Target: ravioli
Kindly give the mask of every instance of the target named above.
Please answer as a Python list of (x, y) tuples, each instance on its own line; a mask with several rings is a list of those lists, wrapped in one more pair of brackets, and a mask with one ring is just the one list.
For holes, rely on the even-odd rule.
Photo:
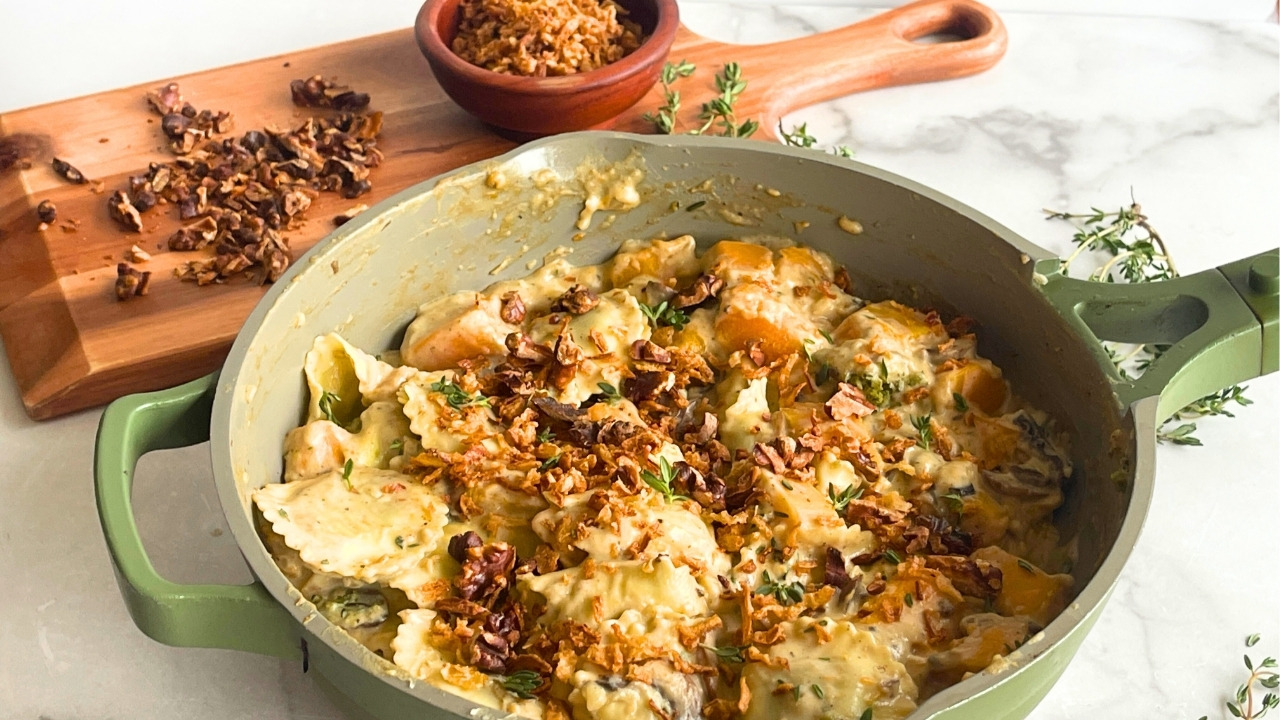
[(321, 615), (414, 678), (492, 708), (536, 720), (862, 720), (902, 720), (929, 696), (973, 673), (1007, 666), (999, 661), (1061, 612), (1072, 596), (1071, 546), (1060, 542), (1052, 520), (1073, 467), (1068, 439), (1051, 417), (1022, 400), (997, 366), (981, 356), (967, 321), (886, 299), (862, 299), (830, 257), (780, 238), (725, 239), (699, 254), (695, 237), (629, 241), (605, 264), (581, 268), (555, 257), (527, 277), (436, 299), (420, 307), (398, 350), (375, 357), (333, 334), (318, 337), (304, 364), (310, 395), (306, 421), (285, 437), (284, 480), (255, 491), (264, 538), (278, 565)]
[(352, 578), (367, 583), (381, 583), (404, 591), (412, 597), (422, 586), (439, 577), (438, 559), (433, 557), (442, 540), (442, 530), (448, 520), (448, 507), (440, 497), (397, 472), (353, 466), (349, 473), (336, 470), (312, 478), (283, 484), (269, 484), (255, 491), (252, 497), (266, 519), (289, 547), (297, 550), (302, 561), (313, 570)]

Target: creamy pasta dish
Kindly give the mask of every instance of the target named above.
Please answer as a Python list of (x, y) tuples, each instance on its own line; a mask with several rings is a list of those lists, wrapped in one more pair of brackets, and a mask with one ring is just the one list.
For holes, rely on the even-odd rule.
[(421, 307), (398, 350), (373, 355), (330, 333), (317, 339), (304, 364), (310, 396), (307, 420), (284, 440), (284, 478), (254, 492), (262, 536), (282, 571), (319, 612), (409, 677), (523, 717), (557, 720), (897, 719), (909, 715), (924, 698), (998, 662), (1056, 617), (1071, 595), (1070, 558), (1050, 521), (1071, 470), (1066, 438), (1049, 417), (1017, 398), (994, 364), (979, 355), (972, 323), (888, 301), (866, 303), (830, 257), (784, 241), (721, 241), (698, 255), (693, 237), (627, 242), (608, 263), (582, 268), (556, 258), (526, 278), (446, 297)]

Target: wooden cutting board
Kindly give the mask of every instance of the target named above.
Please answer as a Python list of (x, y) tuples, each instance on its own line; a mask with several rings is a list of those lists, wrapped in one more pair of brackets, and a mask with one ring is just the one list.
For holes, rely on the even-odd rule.
[[(0, 333), (28, 413), (38, 420), (105, 403), (126, 393), (164, 388), (216, 370), (244, 321), (266, 289), (244, 279), (203, 287), (176, 279), (172, 270), (199, 254), (167, 252), (164, 241), (180, 224), (171, 205), (145, 213), (143, 234), (127, 233), (107, 216), (106, 198), (154, 161), (171, 161), (158, 121), (143, 98), (160, 81), (0, 115), (0, 137), (27, 132), (47, 137), (53, 153), (103, 184), (104, 192), (66, 182), (52, 171), (46, 157), (0, 175)], [(738, 61), (749, 84), (738, 103), (738, 119), (759, 118), (758, 139), (775, 139), (779, 117), (796, 109), (866, 89), (959, 77), (986, 70), (1002, 57), (1007, 43), (1003, 25), (993, 12), (972, 0), (923, 0), (841, 29), (785, 42), (748, 46), (714, 42), (681, 28), (669, 57), (696, 63), (699, 72), (677, 85), (684, 99), (680, 128), (694, 127), (699, 106), (714, 96), (713, 75), (725, 62)], [(236, 134), (268, 125), (290, 126), (318, 112), (292, 106), (288, 82), (320, 73), (370, 95), (385, 119), (379, 143), (386, 161), (370, 175), (374, 190), (359, 200), (370, 205), (428, 177), (508, 151), (517, 144), (470, 117), (444, 96), (408, 29), (175, 78), (194, 107), (233, 112)], [(331, 218), (354, 204), (333, 193), (323, 193), (308, 211), (305, 226), (286, 234), (296, 258), (333, 229)], [(154, 257), (137, 267), (153, 272), (149, 295), (121, 302), (114, 297), (115, 265), (135, 242)], [(663, 103), (659, 87), (607, 126), (621, 131), (652, 132), (640, 116)], [(55, 225), (40, 232), (34, 208), (45, 198), (57, 204), (59, 219), (79, 222), (74, 233)]]

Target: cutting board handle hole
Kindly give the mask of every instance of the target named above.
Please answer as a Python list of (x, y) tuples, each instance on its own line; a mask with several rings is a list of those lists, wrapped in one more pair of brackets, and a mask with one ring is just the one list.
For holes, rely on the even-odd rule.
[(943, 2), (923, 4), (911, 9), (896, 18), (895, 29), (902, 39), (918, 44), (928, 45), (961, 42), (977, 39), (993, 31), (994, 23), (989, 15), (978, 8), (963, 2)]

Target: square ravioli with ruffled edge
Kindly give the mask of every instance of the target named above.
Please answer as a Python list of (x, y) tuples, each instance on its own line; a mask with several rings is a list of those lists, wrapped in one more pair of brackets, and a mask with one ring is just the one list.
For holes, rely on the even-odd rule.
[(693, 237), (626, 242), (611, 261), (582, 268), (554, 258), (530, 276), (422, 305), (398, 349), (372, 355), (331, 334), (317, 339), (304, 364), (310, 395), (307, 422), (286, 437), (284, 480), (254, 493), (263, 539), (284, 573), (324, 615), (409, 676), (523, 717), (561, 720), (897, 719), (909, 715), (923, 698), (984, 669), (1029, 639), (1062, 610), (1072, 591), (1071, 554), (1050, 522), (1072, 469), (1066, 438), (1051, 418), (1020, 400), (994, 364), (979, 356), (969, 320), (855, 296), (848, 274), (823, 254), (783, 240), (720, 241), (699, 256)]

